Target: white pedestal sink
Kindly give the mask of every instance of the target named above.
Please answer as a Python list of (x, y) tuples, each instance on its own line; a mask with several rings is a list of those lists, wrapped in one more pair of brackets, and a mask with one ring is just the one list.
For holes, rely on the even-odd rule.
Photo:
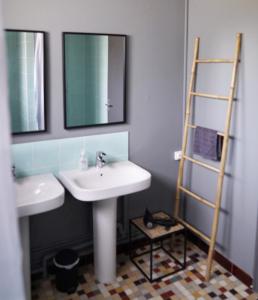
[(94, 246), (94, 263), (95, 275), (98, 280), (103, 283), (108, 283), (113, 281), (116, 276), (116, 230), (117, 198), (120, 196), (140, 191), (148, 188), (151, 183), (151, 174), (142, 168), (129, 161), (122, 161), (109, 164), (100, 169), (92, 167), (85, 171), (74, 170), (68, 171), (60, 171), (59, 178), (64, 185), (75, 198), (82, 201), (93, 201), (93, 224)]
[(30, 245), (29, 222), (29, 216), (45, 212), (54, 209), (63, 205), (64, 201), (64, 189), (62, 186), (52, 174), (44, 174), (38, 175), (25, 177), (21, 178), (15, 180), (16, 192), (16, 200), (18, 212), (20, 229), (21, 241), (23, 253), (23, 264), (24, 278), (26, 293), (26, 300), (30, 300), (31, 298), (30, 266)]

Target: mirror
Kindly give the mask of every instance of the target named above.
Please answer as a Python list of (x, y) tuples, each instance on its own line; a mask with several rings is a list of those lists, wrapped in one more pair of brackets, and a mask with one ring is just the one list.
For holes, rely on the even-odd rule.
[(44, 78), (45, 74), (44, 65), (45, 61), (44, 56), (44, 46), (45, 36), (44, 32), (16, 30), (5, 30), (6, 43), (8, 78), (9, 100), (10, 105), (12, 133), (16, 134), (38, 132), (46, 130), (45, 121), (45, 95)]
[(91, 126), (121, 123), (125, 123), (125, 79), (126, 47), (126, 35), (104, 34), (80, 33), (72, 33), (64, 32), (63, 37), (64, 63), (64, 116), (66, 129)]

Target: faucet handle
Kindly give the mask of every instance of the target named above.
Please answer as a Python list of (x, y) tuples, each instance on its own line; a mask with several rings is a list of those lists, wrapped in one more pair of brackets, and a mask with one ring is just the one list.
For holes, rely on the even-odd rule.
[(103, 156), (107, 156), (105, 155), (107, 154), (101, 151), (97, 151), (96, 154), (96, 167), (98, 168), (102, 168), (106, 163), (106, 162), (103, 158)]
[(102, 158), (104, 156), (106, 156), (106, 153), (102, 151), (97, 151), (97, 152), (96, 156)]

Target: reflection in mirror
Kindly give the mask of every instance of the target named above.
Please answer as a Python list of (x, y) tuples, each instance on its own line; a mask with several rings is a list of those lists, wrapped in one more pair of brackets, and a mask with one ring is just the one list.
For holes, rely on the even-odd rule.
[(12, 133), (26, 133), (37, 132), (46, 130), (45, 121), (44, 68), (44, 32), (16, 30), (6, 30), (5, 34), (6, 38), (7, 52), (8, 82), (11, 119)]
[(71, 128), (91, 126), (119, 123), (125, 122), (125, 73), (126, 51), (126, 35), (97, 34), (75, 33), (63, 33), (64, 59), (64, 96), (65, 106), (65, 128)]

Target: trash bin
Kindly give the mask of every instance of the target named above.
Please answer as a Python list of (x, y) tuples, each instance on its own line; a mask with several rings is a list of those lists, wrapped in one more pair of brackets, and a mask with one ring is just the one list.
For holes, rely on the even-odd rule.
[(78, 285), (78, 269), (79, 259), (78, 255), (74, 250), (68, 249), (64, 249), (57, 253), (58, 254), (54, 257), (53, 262), (55, 266), (56, 272), (56, 286), (58, 290), (62, 292), (73, 293), (76, 289)]

